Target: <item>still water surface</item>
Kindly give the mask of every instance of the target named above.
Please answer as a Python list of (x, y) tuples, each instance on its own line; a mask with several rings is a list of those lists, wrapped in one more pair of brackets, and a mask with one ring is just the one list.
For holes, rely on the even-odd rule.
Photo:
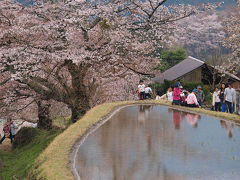
[(191, 180), (195, 179), (210, 180), (240, 180), (240, 128), (235, 124), (204, 115), (191, 114), (174, 110), (161, 106), (133, 106), (124, 108), (111, 119), (87, 138), (78, 151), (77, 166), (78, 172), (82, 180)]

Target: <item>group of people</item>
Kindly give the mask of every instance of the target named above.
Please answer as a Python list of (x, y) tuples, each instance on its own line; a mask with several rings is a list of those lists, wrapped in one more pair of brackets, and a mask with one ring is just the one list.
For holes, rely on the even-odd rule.
[(170, 87), (166, 93), (167, 100), (172, 102), (172, 104), (176, 105), (180, 105), (190, 107), (201, 107), (205, 97), (203, 91), (202, 92), (202, 88), (200, 85), (196, 88), (191, 91), (193, 92), (190, 92), (186, 90), (184, 90), (182, 85), (178, 82), (175, 86), (173, 91)]
[(4, 124), (3, 131), (3, 135), (0, 141), (0, 144), (2, 144), (2, 143), (6, 138), (10, 138), (11, 139), (11, 143), (13, 143), (18, 127), (14, 121), (13, 122), (12, 118), (8, 117), (7, 120), (8, 121)]
[(235, 109), (236, 97), (236, 92), (234, 88), (233, 88), (231, 83), (226, 83), (228, 84), (222, 84), (220, 90), (217, 86), (213, 94), (212, 104), (215, 110), (215, 111), (219, 111), (233, 113)]
[(144, 84), (144, 82), (145, 81), (141, 80), (139, 82), (137, 93), (137, 97), (139, 100), (152, 99), (153, 92), (150, 84), (149, 86), (148, 84), (147, 88)]
[[(190, 92), (191, 91), (185, 90), (184, 90), (182, 85), (178, 81), (175, 85), (173, 90), (171, 87), (167, 90), (166, 94), (161, 97), (157, 97), (157, 99), (166, 99), (171, 102), (175, 105), (180, 105), (190, 107), (196, 107), (201, 108), (203, 103), (205, 99), (205, 96), (201, 86), (199, 85)], [(217, 86), (215, 89), (212, 99), (213, 110), (218, 111), (233, 113), (234, 111), (235, 104), (236, 98), (236, 92), (231, 83), (226, 83), (228, 84), (222, 84), (220, 90)]]

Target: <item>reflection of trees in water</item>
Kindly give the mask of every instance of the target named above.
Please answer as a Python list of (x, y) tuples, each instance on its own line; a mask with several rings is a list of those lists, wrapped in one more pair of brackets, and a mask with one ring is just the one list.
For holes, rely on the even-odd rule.
[[(100, 148), (99, 152), (105, 152), (101, 154), (103, 154), (104, 164), (98, 166), (99, 171), (106, 173), (112, 173), (112, 179), (156, 179), (166, 177), (174, 177), (174, 175), (169, 174), (165, 165), (160, 162), (159, 151), (160, 146), (159, 141), (161, 136), (161, 126), (159, 122), (159, 118), (154, 119), (151, 123), (147, 123), (147, 117), (151, 118), (151, 114), (147, 115), (153, 109), (151, 106), (146, 108), (139, 106), (136, 112), (144, 113), (145, 121), (144, 126), (140, 123), (139, 125), (139, 114), (132, 112), (128, 110), (123, 111), (114, 116), (110, 123), (107, 123), (98, 130), (99, 137), (98, 135), (99, 142), (96, 148)], [(85, 164), (88, 158), (85, 154), (80, 160)], [(129, 119), (129, 114), (131, 114), (133, 118)], [(88, 173), (90, 169), (93, 171), (94, 167), (87, 170)], [(92, 166), (97, 166), (95, 162)], [(164, 134), (168, 134), (166, 133), (164, 128)], [(85, 171), (85, 168), (80, 171)]]
[[(172, 125), (168, 121), (160, 120), (158, 119), (162, 117), (155, 118), (151, 117), (151, 114), (149, 114), (151, 120), (148, 124), (147, 117), (147, 113), (151, 111), (151, 106), (144, 108), (144, 106), (138, 106), (138, 113), (137, 118), (139, 123), (145, 122), (144, 126), (140, 126), (134, 121), (129, 120), (125, 121), (127, 119), (128, 113), (121, 114), (118, 121), (115, 121), (107, 126), (103, 129), (104, 135), (101, 141), (105, 141), (107, 143), (102, 144), (102, 151), (106, 152), (111, 149), (108, 160), (107, 164), (112, 164), (113, 172), (115, 177), (122, 177), (124, 173), (125, 177), (123, 179), (135, 179), (137, 174), (142, 174), (141, 178), (146, 179), (150, 178), (155, 179), (161, 177), (163, 178), (166, 177), (174, 179), (174, 175), (168, 173), (167, 169), (164, 164), (160, 161), (159, 152), (161, 151), (170, 152), (166, 154), (170, 155), (169, 156), (175, 152), (176, 148), (183, 154), (187, 156), (188, 150), (192, 148), (187, 148), (184, 139), (182, 139), (183, 143), (180, 147), (176, 139), (176, 134), (175, 130), (170, 127)], [(116, 129), (116, 127), (124, 127), (128, 126), (129, 125), (128, 129), (133, 129), (132, 133), (124, 133), (125, 130), (121, 128)], [(116, 139), (112, 134), (120, 134)], [(115, 144), (114, 149), (111, 145), (114, 140), (116, 145)], [(105, 137), (109, 138), (106, 141)], [(135, 133), (138, 136), (134, 136)], [(104, 133), (108, 132), (108, 134)]]
[[(94, 177), (100, 179), (179, 179), (184, 179), (184, 177), (180, 177), (168, 170), (166, 160), (174, 154), (174, 157), (181, 158), (185, 162), (195, 158), (200, 158), (205, 159), (214, 158), (213, 154), (200, 155), (198, 149), (190, 144), (187, 139), (188, 134), (184, 134), (183, 129), (176, 130), (173, 126), (173, 122), (172, 118), (176, 117), (180, 119), (180, 123), (185, 120), (192, 126), (194, 126), (200, 117), (199, 115), (191, 114), (173, 110), (170, 110), (168, 116), (161, 112), (154, 110), (152, 106), (139, 106), (135, 109), (134, 107), (125, 109), (118, 113), (108, 122), (94, 133), (93, 140), (95, 141), (91, 141), (90, 137), (88, 138), (97, 150), (98, 155), (94, 161), (89, 163), (88, 159), (95, 155), (89, 152), (83, 153), (79, 160), (83, 167), (81, 171), (84, 177), (90, 177), (90, 173), (92, 178), (85, 178), (88, 179), (94, 179)], [(140, 120), (144, 119), (144, 123), (138, 120), (140, 116)], [(174, 117), (173, 113), (176, 113)]]
[[(113, 179), (136, 179), (139, 174), (141, 175), (140, 179), (155, 179), (167, 177), (174, 179), (174, 175), (168, 173), (167, 169), (164, 164), (160, 161), (161, 157), (159, 152), (163, 149), (169, 149), (176, 146), (174, 129), (170, 129), (170, 122), (158, 119), (162, 117), (153, 118), (151, 115), (152, 106), (138, 106), (138, 114), (134, 114), (133, 118), (129, 119), (129, 114), (133, 114), (133, 112), (126, 110), (114, 116), (113, 120), (101, 128), (99, 133), (101, 133), (99, 146), (101, 147), (101, 152), (106, 152), (108, 153), (103, 153), (106, 167), (100, 167), (103, 173), (112, 169), (112, 173)], [(144, 126), (142, 126), (142, 119), (144, 119)], [(139, 115), (140, 117), (140, 125), (139, 122)], [(175, 151), (172, 148), (172, 153)]]

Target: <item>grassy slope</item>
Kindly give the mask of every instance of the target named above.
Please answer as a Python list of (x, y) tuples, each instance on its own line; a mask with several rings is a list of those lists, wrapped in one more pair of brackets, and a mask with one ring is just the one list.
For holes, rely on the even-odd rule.
[(34, 140), (33, 142), (25, 146), (21, 147), (9, 152), (0, 152), (0, 155), (4, 164), (1, 175), (4, 180), (21, 179), (25, 179), (27, 172), (33, 165), (35, 160), (41, 153), (57, 135), (61, 132), (60, 130), (56, 130), (48, 131), (38, 129), (38, 135)]
[[(119, 102), (104, 104), (95, 107), (86, 113), (86, 115), (79, 121), (72, 125), (61, 134), (54, 139), (54, 140), (40, 156), (36, 159), (35, 167), (30, 170), (29, 175), (29, 179), (49, 179), (47, 180), (55, 179), (57, 180), (62, 179), (66, 180), (70, 179), (74, 179), (70, 170), (68, 166), (69, 160), (69, 153), (72, 147), (78, 138), (91, 126), (109, 113), (110, 113), (112, 109), (118, 106), (123, 105), (141, 103), (143, 104), (146, 103), (170, 105), (170, 103), (165, 101), (146, 101), (142, 102), (136, 101), (129, 102)], [(174, 108), (179, 108), (186, 111), (202, 113), (211, 115), (226, 119), (231, 119), (236, 121), (240, 121), (240, 116), (236, 115), (226, 114), (228, 113), (215, 112), (202, 109), (196, 109), (177, 106), (171, 106)]]

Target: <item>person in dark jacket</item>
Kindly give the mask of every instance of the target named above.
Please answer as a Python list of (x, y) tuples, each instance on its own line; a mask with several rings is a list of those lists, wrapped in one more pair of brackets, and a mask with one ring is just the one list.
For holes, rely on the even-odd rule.
[(221, 107), (222, 112), (225, 112), (226, 110), (226, 106), (224, 101), (224, 97), (225, 87), (226, 87), (224, 83), (221, 84), (220, 93)]
[(199, 84), (199, 86), (197, 86), (197, 91), (198, 91), (196, 95), (197, 99), (199, 105), (202, 106), (202, 104), (205, 98), (204, 93), (202, 90), (202, 88)]

